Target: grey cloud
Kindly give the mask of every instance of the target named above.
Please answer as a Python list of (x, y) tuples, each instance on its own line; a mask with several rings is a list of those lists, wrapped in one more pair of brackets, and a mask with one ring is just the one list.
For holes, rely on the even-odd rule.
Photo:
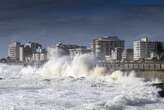
[[(164, 9), (164, 5), (144, 5), (120, 6), (122, 0), (105, 0), (5, 0), (0, 2), (0, 43), (3, 43), (2, 39), (6, 41), (14, 39), (15, 40), (35, 40), (47, 45), (52, 42), (55, 42), (61, 40), (69, 42), (81, 43), (88, 44), (93, 37), (114, 34), (119, 36), (123, 39), (127, 41), (132, 41), (138, 38), (140, 34), (146, 33), (151, 34), (154, 38), (163, 39), (164, 31), (163, 33), (164, 23), (164, 15), (163, 13)], [(115, 5), (119, 4), (119, 6)]]

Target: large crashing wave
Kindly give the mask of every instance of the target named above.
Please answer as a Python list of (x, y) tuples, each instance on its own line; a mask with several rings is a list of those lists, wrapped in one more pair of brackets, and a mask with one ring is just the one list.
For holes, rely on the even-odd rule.
[(68, 77), (70, 76), (75, 78), (93, 76), (102, 75), (106, 73), (106, 69), (104, 67), (100, 67), (96, 65), (96, 59), (93, 55), (89, 54), (78, 55), (72, 58), (69, 56), (63, 56), (60, 54), (60, 50), (56, 49), (51, 49), (49, 55), (50, 58), (48, 62), (40, 67), (39, 68), (34, 66), (26, 66), (28, 67), (9, 65), (1, 64), (0, 67), (0, 77), (5, 78), (45, 78), (64, 77)]
[(111, 73), (104, 67), (97, 65), (97, 60), (94, 56), (93, 54), (89, 54), (77, 55), (72, 58), (69, 56), (67, 56), (61, 55), (62, 51), (61, 53), (62, 50), (50, 48), (49, 51), (49, 55), (48, 53), (49, 58), (48, 62), (47, 62), (43, 65), (39, 67), (37, 66), (30, 66), (30, 65), (26, 67), (19, 65), (14, 65), (0, 64), (0, 78), (5, 79), (11, 79), (9, 78), (16, 79), (32, 79), (39, 78), (45, 79), (50, 78), (50, 79), (58, 77), (68, 77), (79, 78), (83, 77), (93, 79), (91, 78), (97, 79), (110, 80), (110, 79), (114, 80), (124, 77), (122, 76), (131, 77), (131, 76), (135, 77), (135, 72), (132, 71), (130, 74), (126, 74), (125, 72), (118, 71), (120, 70)]
[[(25, 67), (20, 65), (12, 65), (0, 64), (0, 78), (23, 78), (27, 79), (36, 78), (41, 78), (45, 79), (46, 78), (65, 77), (71, 77), (78, 78), (82, 77), (91, 78), (98, 78), (98, 79), (102, 78), (106, 79), (110, 78), (117, 79), (118, 77), (122, 77), (124, 75), (128, 75), (120, 71), (111, 73), (104, 67), (97, 65), (97, 59), (93, 56), (95, 55), (89, 54), (77, 55), (72, 58), (69, 56), (65, 56), (61, 55), (62, 51), (61, 53), (62, 50), (50, 48), (49, 51), (49, 58), (48, 62), (41, 66), (40, 67), (36, 66), (29, 66)], [(135, 78), (135, 72), (131, 72), (128, 76), (134, 75)]]
[(69, 76), (77, 78), (82, 77), (83, 77), (98, 75), (102, 74), (101, 75), (105, 74), (106, 70), (104, 67), (100, 67), (96, 65), (96, 61), (97, 61), (95, 57), (94, 56), (90, 54), (86, 54), (80, 55), (75, 56), (72, 58), (68, 56), (60, 56), (60, 53), (59, 56), (57, 50), (50, 50), (55, 52), (52, 54), (50, 54), (50, 59), (43, 67), (38, 70), (39, 73), (43, 73), (44, 77), (56, 77), (58, 76), (63, 77), (67, 77)]

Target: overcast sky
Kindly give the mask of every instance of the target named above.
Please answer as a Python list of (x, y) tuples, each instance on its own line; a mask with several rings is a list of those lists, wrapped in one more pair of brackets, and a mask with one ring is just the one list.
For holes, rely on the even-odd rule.
[(148, 35), (154, 40), (164, 40), (164, 0), (0, 0), (0, 56), (2, 57), (7, 55), (7, 51), (8, 43), (12, 41), (36, 41), (41, 43), (47, 46), (47, 45), (61, 41), (68, 43), (75, 43), (83, 45), (90, 45), (91, 40), (99, 36), (118, 35), (122, 39), (126, 41), (126, 47), (132, 47), (132, 41), (140, 38), (144, 35)]

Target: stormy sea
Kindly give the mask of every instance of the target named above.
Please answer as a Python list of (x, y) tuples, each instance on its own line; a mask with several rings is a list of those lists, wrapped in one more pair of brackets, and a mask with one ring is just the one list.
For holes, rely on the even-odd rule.
[(164, 99), (159, 96), (158, 93), (159, 89), (153, 86), (151, 86), (153, 83), (160, 82), (157, 78), (151, 81), (146, 81), (142, 78), (135, 77), (135, 73), (133, 71), (128, 74), (120, 71), (109, 72), (103, 67), (97, 65), (96, 58), (92, 55), (87, 54), (83, 55), (78, 55), (73, 58), (66, 56), (62, 56), (54, 50), (51, 51), (49, 61), (40, 67), (36, 66), (28, 66), (14, 65), (0, 64), (0, 110), (164, 110)]

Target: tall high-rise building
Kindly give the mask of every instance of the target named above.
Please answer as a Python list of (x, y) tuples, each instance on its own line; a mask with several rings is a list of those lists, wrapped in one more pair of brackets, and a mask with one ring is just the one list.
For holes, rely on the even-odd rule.
[(150, 41), (147, 37), (145, 38), (140, 39), (142, 40), (134, 41), (133, 45), (134, 51), (134, 60), (146, 59), (155, 57), (159, 57), (161, 52), (162, 53), (163, 53), (164, 47), (164, 42), (154, 41)]
[(112, 54), (112, 50), (114, 50), (116, 48), (124, 48), (124, 40), (120, 40), (117, 36), (107, 36), (109, 37), (104, 37), (98, 38), (93, 40), (92, 44), (92, 48), (91, 46), (93, 52), (97, 57), (104, 58), (106, 56), (111, 56)]
[(8, 46), (8, 56), (10, 60), (17, 61), (19, 60), (20, 52), (19, 54), (20, 50), (19, 51), (21, 44), (20, 42), (11, 42)]

